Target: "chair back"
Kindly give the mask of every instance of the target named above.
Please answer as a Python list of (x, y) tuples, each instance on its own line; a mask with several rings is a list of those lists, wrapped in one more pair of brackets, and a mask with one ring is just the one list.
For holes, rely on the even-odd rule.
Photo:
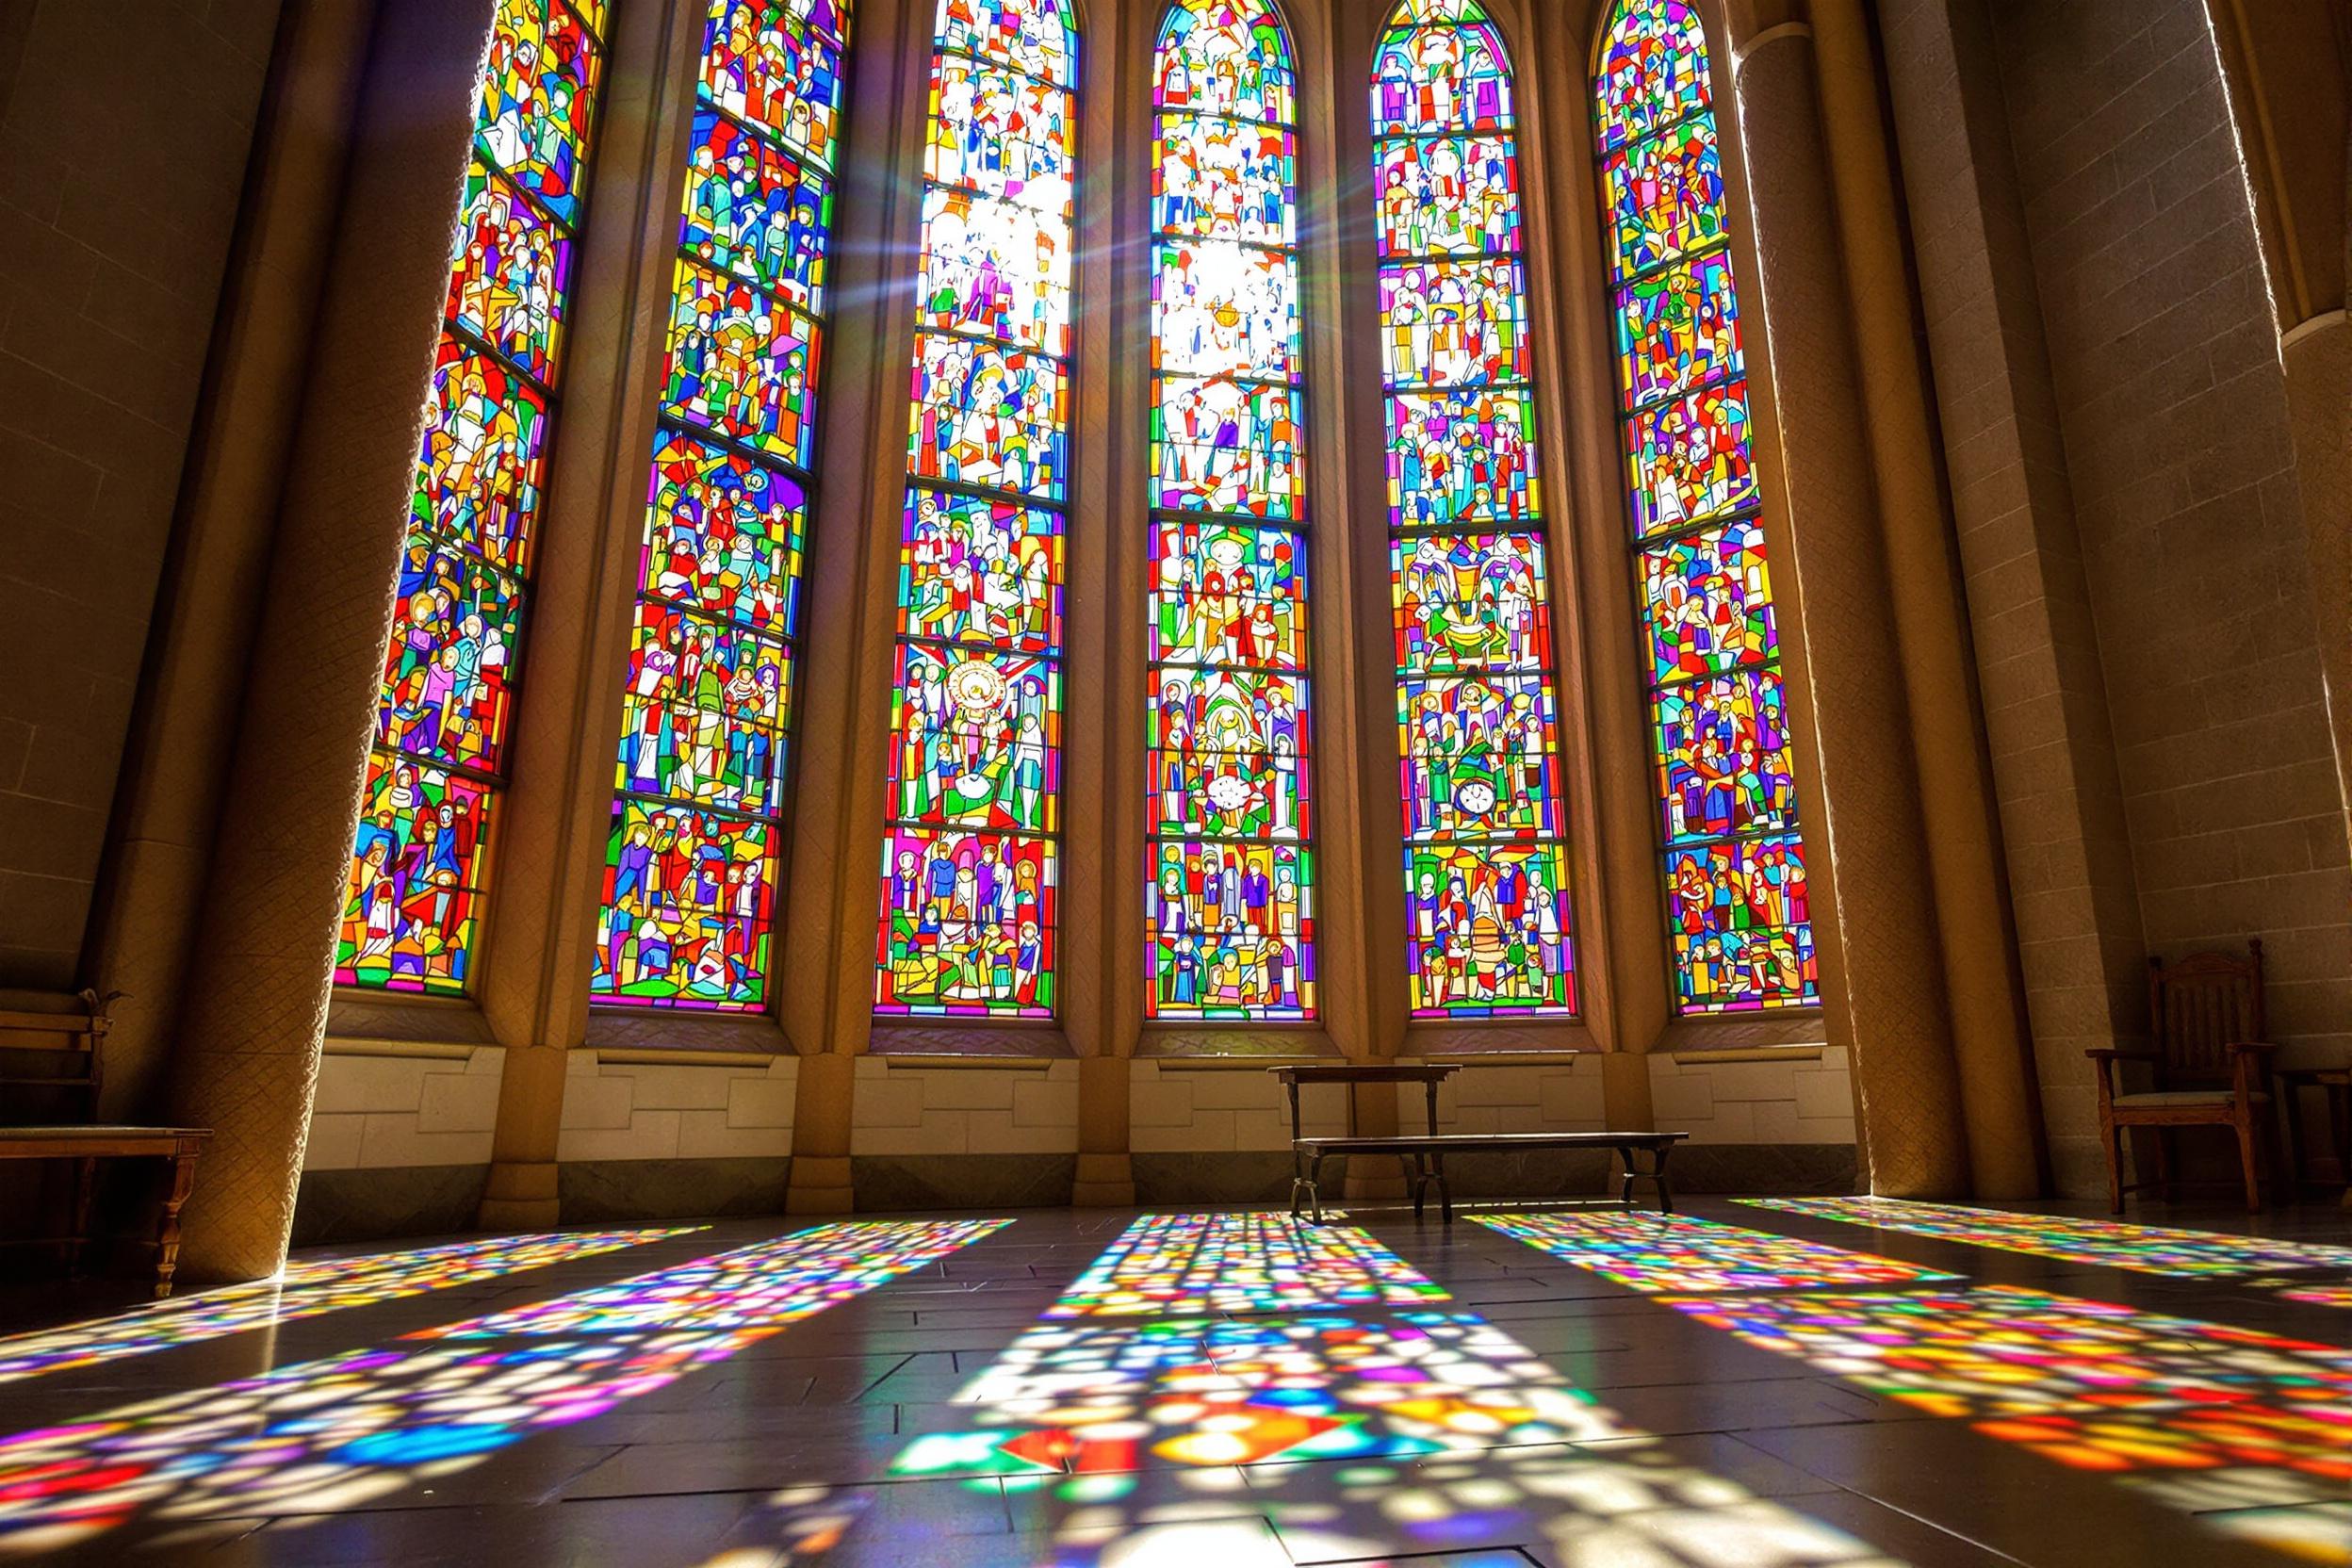
[(2149, 959), (2150, 1023), (2163, 1087), (2228, 1085), (2232, 1079), (2232, 1065), (2225, 1047), (2231, 1042), (2263, 1040), (2262, 953), (2261, 939), (2254, 938), (2244, 958), (2226, 952), (2200, 952), (2167, 964), (2161, 956)]

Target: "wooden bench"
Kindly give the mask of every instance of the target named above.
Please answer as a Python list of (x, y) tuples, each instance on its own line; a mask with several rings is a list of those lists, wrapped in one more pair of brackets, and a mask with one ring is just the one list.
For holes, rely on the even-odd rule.
[[(1284, 1065), (1268, 1070), (1288, 1088), (1294, 1166), (1289, 1213), (1298, 1215), (1303, 1191), (1314, 1223), (1323, 1220), (1318, 1185), (1323, 1160), (1334, 1154), (1396, 1155), (1407, 1168), (1416, 1219), (1425, 1216), (1426, 1189), (1433, 1181), (1439, 1189), (1443, 1220), (1450, 1225), (1453, 1208), (1443, 1165), (1446, 1153), (1601, 1148), (1616, 1150), (1624, 1165), (1619, 1203), (1631, 1209), (1637, 1178), (1653, 1183), (1661, 1213), (1672, 1213), (1671, 1195), (1663, 1169), (1672, 1147), (1689, 1135), (1682, 1133), (1593, 1133), (1439, 1134), (1438, 1093), (1441, 1083), (1459, 1069), (1454, 1064), (1391, 1064)], [(1351, 1085), (1366, 1083), (1419, 1083), (1427, 1088), (1427, 1134), (1367, 1136), (1358, 1133), (1352, 1093), (1348, 1102), (1347, 1135), (1306, 1137), (1302, 1128), (1300, 1088), (1307, 1084)], [(1641, 1170), (1633, 1158), (1636, 1150), (1649, 1153), (1649, 1168)]]
[[(1424, 1217), (1426, 1188), (1433, 1182), (1439, 1190), (1443, 1221), (1449, 1225), (1454, 1215), (1443, 1161), (1448, 1152), (1502, 1152), (1541, 1150), (1610, 1149), (1616, 1151), (1624, 1164), (1619, 1204), (1632, 1209), (1637, 1178), (1654, 1184), (1660, 1213), (1672, 1213), (1671, 1193), (1663, 1168), (1672, 1147), (1689, 1136), (1684, 1133), (1518, 1133), (1302, 1137), (1294, 1140), (1294, 1153), (1308, 1161), (1304, 1176), (1294, 1182), (1290, 1213), (1298, 1213), (1300, 1188), (1304, 1188), (1314, 1223), (1323, 1220), (1318, 1186), (1323, 1160), (1332, 1155), (1365, 1154), (1394, 1155), (1412, 1162), (1413, 1200), (1416, 1219)], [(1649, 1154), (1649, 1169), (1641, 1169), (1634, 1157), (1637, 1151)]]

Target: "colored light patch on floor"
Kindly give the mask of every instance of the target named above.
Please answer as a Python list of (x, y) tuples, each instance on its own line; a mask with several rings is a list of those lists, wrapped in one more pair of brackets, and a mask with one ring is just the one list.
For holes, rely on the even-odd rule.
[[(1064, 1568), (1206, 1563), (1523, 1561), (1510, 1546), (1546, 1542), (1550, 1560), (1683, 1565), (1737, 1561), (1797, 1568), (1854, 1568), (1890, 1563), (1858, 1541), (1677, 1460), (1478, 1314), (1396, 1310), (1375, 1300), (1333, 1310), (1237, 1316), (1154, 1315), (1148, 1297), (1116, 1321), (1090, 1315), (1123, 1260), (1208, 1217), (1173, 1217), (1171, 1223), (1131, 1227), (1021, 1339), (956, 1396), (972, 1413), (969, 1427), (914, 1437), (890, 1466), (895, 1478), (963, 1479), (976, 1518), (999, 1519), (1009, 1502), (1015, 1532), (1051, 1541), (1034, 1560)], [(845, 1544), (848, 1561), (897, 1560), (892, 1541), (857, 1542), (856, 1517), (874, 1491), (812, 1489), (780, 1497), (735, 1534), (748, 1547), (786, 1546), (795, 1563)], [(1219, 1241), (1221, 1266), (1255, 1281), (1280, 1272), (1301, 1240), (1282, 1226), (1233, 1226)], [(1370, 1235), (1327, 1227), (1370, 1281), (1421, 1280)], [(1179, 1283), (1189, 1278), (1190, 1262), (1167, 1271)]]
[[(932, 1263), (1009, 1220), (837, 1223), (710, 1260), (745, 1300), (727, 1307), (706, 1280), (674, 1268), (548, 1302), (549, 1313), (496, 1314), (439, 1331), (437, 1343), (410, 1338), (200, 1390), (180, 1392), (0, 1442), (0, 1558), (41, 1554), (82, 1542), (139, 1517), (159, 1522), (328, 1513), (364, 1507), (423, 1479), (449, 1477), (539, 1431), (586, 1421), (779, 1332), (783, 1324)], [(843, 1257), (855, 1288), (829, 1290), (796, 1266), (822, 1254)], [(620, 1328), (613, 1293), (641, 1292), (639, 1327)], [(478, 1341), (475, 1331), (498, 1322), (528, 1321), (514, 1338)], [(731, 1321), (752, 1327), (679, 1329), (678, 1323)], [(771, 1272), (794, 1278), (792, 1291), (778, 1293)], [(551, 1325), (567, 1320), (592, 1331), (558, 1332)], [(746, 1256), (767, 1259), (774, 1267), (738, 1266)], [(679, 1301), (675, 1315), (651, 1303)]]
[(926, 1266), (1011, 1223), (1007, 1218), (976, 1220), (846, 1222), (830, 1224), (596, 1289), (407, 1336), (413, 1338), (481, 1338), (662, 1330), (715, 1330), (781, 1326)]
[(1906, 1263), (1684, 1216), (1615, 1213), (1562, 1214), (1506, 1213), (1468, 1217), (1483, 1225), (1571, 1264), (1643, 1293), (1734, 1291), (1951, 1281), (1958, 1277)]
[(2352, 1266), (2352, 1247), (2136, 1225), (2099, 1219), (2011, 1212), (1871, 1197), (1741, 1199), (1751, 1206), (2006, 1250), (2059, 1261), (2105, 1265), (2153, 1274), (2190, 1277), (2226, 1276), (2264, 1270)]
[(2198, 1476), (2196, 1491), (2155, 1489), (2162, 1499), (2191, 1510), (2329, 1500), (2352, 1481), (2352, 1349), (2017, 1287), (1990, 1286), (1954, 1291), (1669, 1299), (1668, 1304), (1700, 1321), (1934, 1415), (1969, 1420), (1977, 1429), (2082, 1470)]
[(0, 1383), (149, 1353), (347, 1308), (370, 1306), (692, 1233), (705, 1227), (690, 1226), (553, 1234), (498, 1236), (423, 1249), (295, 1262), (272, 1279), (171, 1299), (100, 1319), (0, 1340)]
[(2352, 1310), (2352, 1282), (2293, 1286), (2278, 1290), (2278, 1298), (2288, 1301)]
[(1135, 1221), (1045, 1315), (1049, 1317), (1170, 1315), (1256, 1313), (1370, 1304), (1424, 1305), (1448, 1298), (1446, 1291), (1358, 1227), (1340, 1225), (1306, 1226), (1275, 1213), (1148, 1215)]

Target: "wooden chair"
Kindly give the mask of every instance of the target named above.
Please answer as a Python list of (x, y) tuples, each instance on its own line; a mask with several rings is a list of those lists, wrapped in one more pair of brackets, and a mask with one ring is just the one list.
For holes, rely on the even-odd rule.
[[(2149, 959), (2150, 1052), (2094, 1049), (2085, 1053), (2098, 1065), (2099, 1126), (2110, 1170), (2111, 1211), (2121, 1213), (2125, 1192), (2171, 1185), (2168, 1130), (2188, 1125), (2227, 1125), (2236, 1131), (2249, 1211), (2262, 1207), (2259, 1142), (2268, 1135), (2270, 1100), (2268, 1059), (2277, 1047), (2263, 1040), (2262, 949), (2260, 938), (2250, 939), (2246, 958), (2220, 952), (2197, 953), (2170, 965), (2161, 958)], [(2121, 1180), (2123, 1130), (2140, 1125), (2153, 1129), (2154, 1177), (2127, 1186)], [(2153, 1087), (2126, 1093), (2117, 1083), (2117, 1061), (2146, 1061), (2152, 1070)]]

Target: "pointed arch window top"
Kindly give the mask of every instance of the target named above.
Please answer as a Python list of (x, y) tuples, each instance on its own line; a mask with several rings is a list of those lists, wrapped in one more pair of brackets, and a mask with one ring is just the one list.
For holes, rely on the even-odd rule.
[(1036, 79), (1059, 86), (1070, 86), (1074, 55), (1073, 24), (1061, 0), (940, 0), (936, 35), (939, 50), (993, 61)]
[(1656, 130), (1711, 110), (1707, 47), (1702, 21), (1689, 0), (1620, 0), (1602, 42), (1596, 74), (1596, 129), (1602, 151), (1612, 152)]
[(1167, 8), (1155, 51), (1154, 105), (1163, 111), (1206, 114), (1288, 126), (1296, 122), (1295, 74), (1286, 36), (1278, 13), (1264, 0), (1180, 0)]
[(1458, 134), (1507, 130), (1515, 124), (1509, 57), (1499, 36), (1478, 0), (1402, 0), (1384, 30), (1373, 73), (1372, 115), (1375, 137)]

